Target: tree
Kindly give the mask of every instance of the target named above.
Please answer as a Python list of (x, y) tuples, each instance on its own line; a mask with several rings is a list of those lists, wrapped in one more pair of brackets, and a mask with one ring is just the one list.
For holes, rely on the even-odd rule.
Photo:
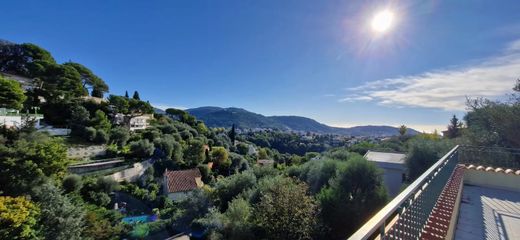
[(135, 141), (130, 143), (130, 149), (131, 155), (137, 158), (146, 158), (150, 157), (153, 153), (154, 151), (154, 147), (153, 143), (149, 142), (148, 139), (141, 140)]
[(108, 142), (110, 138), (109, 134), (104, 129), (100, 129), (96, 131), (96, 133), (95, 137), (94, 142), (100, 144), (104, 144)]
[(239, 154), (243, 155), (247, 155), (249, 151), (249, 145), (241, 142), (240, 142), (236, 145), (236, 149)]
[(138, 91), (134, 91), (133, 97), (132, 98), (136, 100), (140, 100), (140, 97)]
[(65, 192), (68, 193), (73, 192), (77, 192), (81, 189), (83, 185), (81, 176), (80, 176), (76, 174), (71, 174), (64, 178), (62, 185)]
[(36, 226), (38, 218), (40, 214), (40, 210), (37, 205), (24, 197), (0, 196), (0, 239), (37, 239), (38, 232)]
[(125, 96), (123, 97), (128, 98), (129, 98), (129, 96), (128, 91), (125, 91)]
[(75, 136), (82, 136), (84, 133), (84, 129), (87, 124), (89, 124), (90, 120), (90, 115), (87, 109), (84, 107), (80, 105), (73, 105), (71, 109), (71, 114), (69, 121), (69, 125), (71, 129), (71, 134)]
[(82, 239), (81, 235), (85, 226), (84, 217), (84, 211), (80, 207), (73, 205), (68, 197), (64, 196), (58, 188), (51, 183), (46, 183), (34, 189), (34, 197), (39, 203), (41, 210), (41, 218), (39, 223), (42, 227), (43, 234), (46, 239), (56, 239), (61, 240), (78, 239)]
[(450, 121), (450, 123), (448, 126), (447, 133), (447, 137), (450, 138), (455, 138), (460, 136), (461, 134), (461, 130), (462, 124), (454, 114)]
[(223, 147), (213, 147), (211, 151), (211, 159), (218, 168), (226, 169), (227, 170), (231, 164), (231, 162), (229, 159), (229, 154), (225, 148)]
[(0, 107), (5, 108), (20, 110), (22, 108), (23, 102), (27, 99), (22, 88), (21, 84), (14, 80), (7, 79), (0, 75)]
[(130, 133), (129, 132), (126, 128), (120, 127), (115, 127), (111, 129), (110, 134), (110, 141), (113, 143), (117, 144), (118, 147), (122, 147), (126, 144), (130, 137)]
[(317, 224), (316, 220), (318, 215), (318, 207), (313, 197), (306, 195), (307, 189), (306, 185), (300, 182), (296, 182), (289, 178), (278, 177), (275, 181), (276, 183), (269, 186), (261, 195), (259, 203), (255, 206), (254, 213), (254, 221), (258, 227), (264, 231), (267, 239), (312, 239), (312, 235)]
[(110, 122), (104, 112), (98, 109), (95, 113), (94, 116), (91, 121), (91, 126), (95, 128), (97, 130), (102, 130), (106, 133), (110, 130), (111, 126)]
[[(321, 190), (317, 197), (320, 203), (322, 209), (321, 218), (329, 230), (327, 238), (336, 239), (344, 238), (351, 234), (369, 218), (372, 214), (386, 203), (387, 197), (386, 190), (383, 185), (382, 172), (372, 163), (359, 156), (348, 160), (346, 166), (338, 171), (337, 175), (331, 181), (329, 186)], [(345, 221), (345, 219), (350, 219), (350, 221)]]
[(59, 180), (65, 176), (69, 161), (67, 158), (67, 149), (62, 140), (58, 138), (48, 138), (45, 134), (35, 133), (15, 142), (12, 147), (0, 148), (0, 156), (2, 156), (2, 161), (0, 161), (0, 190), (7, 194), (20, 194), (28, 191), (32, 186), (36, 185), (44, 178), (51, 178)]
[(499, 146), (513, 148), (520, 148), (520, 120), (520, 80), (517, 80), (513, 93), (509, 101), (505, 102), (493, 101), (486, 99), (476, 99), (468, 100), (468, 108), (470, 109), (465, 116), (466, 127), (464, 134), (470, 141), (473, 145), (486, 146)]
[(401, 137), (402, 136), (406, 135), (407, 131), (407, 127), (405, 125), (401, 125), (399, 129), (399, 133)]
[(214, 189), (215, 189), (214, 193), (216, 197), (216, 203), (219, 207), (221, 211), (225, 211), (228, 207), (229, 202), (243, 192), (248, 189), (253, 188), (256, 184), (257, 179), (255, 175), (250, 171), (246, 171), (241, 173), (232, 175), (228, 177), (222, 179), (217, 182)]
[(235, 143), (236, 133), (235, 128), (235, 124), (233, 124), (231, 129), (228, 135), (229, 135), (230, 141), (231, 139), (231, 144), (234, 145)]
[(411, 180), (415, 180), (418, 177), (437, 161), (450, 149), (451, 145), (445, 140), (435, 140), (419, 137), (414, 139), (410, 141), (409, 149), (405, 159), (408, 171), (408, 176)]
[(203, 218), (207, 214), (212, 205), (208, 193), (201, 189), (197, 189), (189, 193), (187, 197), (182, 201), (178, 205), (177, 211), (172, 218), (172, 226), (174, 230), (179, 231), (198, 230), (202, 230), (200, 224), (193, 220)]
[(209, 214), (203, 219), (199, 220), (206, 228), (210, 230), (210, 239), (218, 238), (235, 240), (246, 239), (256, 239), (254, 232), (254, 225), (252, 221), (253, 217), (253, 208), (248, 201), (242, 198), (236, 198), (229, 204), (229, 208), (222, 214), (216, 209), (211, 209)]
[(98, 97), (102, 98), (105, 92), (108, 92), (108, 85), (100, 78), (94, 74), (91, 70), (84, 66), (78, 63), (71, 62), (67, 62), (62, 65), (73, 67), (79, 73), (83, 87), (84, 88), (86, 89), (91, 88), (92, 90), (90, 95), (94, 97)]
[(44, 49), (37, 46), (33, 44), (26, 43), (22, 44), (16, 44), (4, 41), (0, 42), (0, 72), (7, 72), (16, 74), (24, 76), (32, 77), (35, 67), (39, 62), (44, 62), (55, 63), (55, 61), (49, 52)]
[(267, 159), (269, 157), (268, 150), (265, 148), (261, 148), (260, 150), (259, 148), (258, 155), (258, 159)]
[(157, 138), (152, 142), (154, 142), (155, 150), (155, 155), (161, 159), (171, 159), (173, 153), (174, 147), (173, 145), (175, 141), (172, 137), (164, 137), (162, 138)]
[(193, 140), (189, 140), (187, 148), (184, 151), (184, 159), (186, 163), (190, 166), (195, 166), (201, 163), (205, 160), (205, 148), (204, 143), (202, 140), (198, 139), (191, 139)]

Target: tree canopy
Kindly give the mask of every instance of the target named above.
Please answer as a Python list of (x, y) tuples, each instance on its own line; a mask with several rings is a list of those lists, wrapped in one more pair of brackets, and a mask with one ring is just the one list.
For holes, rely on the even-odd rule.
[(3, 108), (14, 109), (19, 110), (23, 107), (23, 102), (27, 99), (22, 88), (21, 84), (14, 80), (9, 79), (5, 78), (0, 74), (0, 107)]

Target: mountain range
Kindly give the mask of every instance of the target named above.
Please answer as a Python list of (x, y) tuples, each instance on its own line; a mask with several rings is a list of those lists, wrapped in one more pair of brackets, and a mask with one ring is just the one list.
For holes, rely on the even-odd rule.
[[(289, 131), (310, 132), (324, 134), (333, 134), (355, 136), (390, 136), (399, 135), (398, 128), (390, 126), (358, 126), (347, 128), (334, 127), (323, 124), (309, 118), (298, 116), (266, 116), (248, 111), (244, 109), (232, 107), (228, 108), (214, 107), (208, 106), (189, 109), (184, 110), (201, 120), (209, 127), (221, 127), (230, 128), (233, 124), (240, 129), (254, 129), (263, 128), (276, 129), (284, 131)], [(414, 135), (419, 133), (418, 131), (408, 128), (408, 134)]]

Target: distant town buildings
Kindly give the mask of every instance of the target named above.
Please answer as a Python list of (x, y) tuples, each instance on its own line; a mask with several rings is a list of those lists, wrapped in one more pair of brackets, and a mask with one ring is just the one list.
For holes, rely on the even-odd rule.
[(390, 197), (396, 196), (400, 191), (402, 184), (406, 179), (406, 168), (405, 161), (406, 155), (401, 153), (378, 152), (376, 151), (368, 151), (363, 157), (368, 160), (375, 163), (378, 167), (382, 168), (384, 173), (383, 177), (384, 179), (384, 183), (389, 193)]

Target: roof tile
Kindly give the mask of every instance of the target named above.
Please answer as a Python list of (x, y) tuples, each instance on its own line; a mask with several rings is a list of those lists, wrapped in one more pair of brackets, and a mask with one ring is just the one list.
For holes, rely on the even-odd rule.
[(165, 179), (167, 182), (167, 189), (169, 193), (188, 191), (193, 190), (197, 188), (202, 187), (202, 182), (200, 181), (201, 175), (200, 170), (196, 168), (194, 169), (171, 171), (166, 170), (164, 174)]

